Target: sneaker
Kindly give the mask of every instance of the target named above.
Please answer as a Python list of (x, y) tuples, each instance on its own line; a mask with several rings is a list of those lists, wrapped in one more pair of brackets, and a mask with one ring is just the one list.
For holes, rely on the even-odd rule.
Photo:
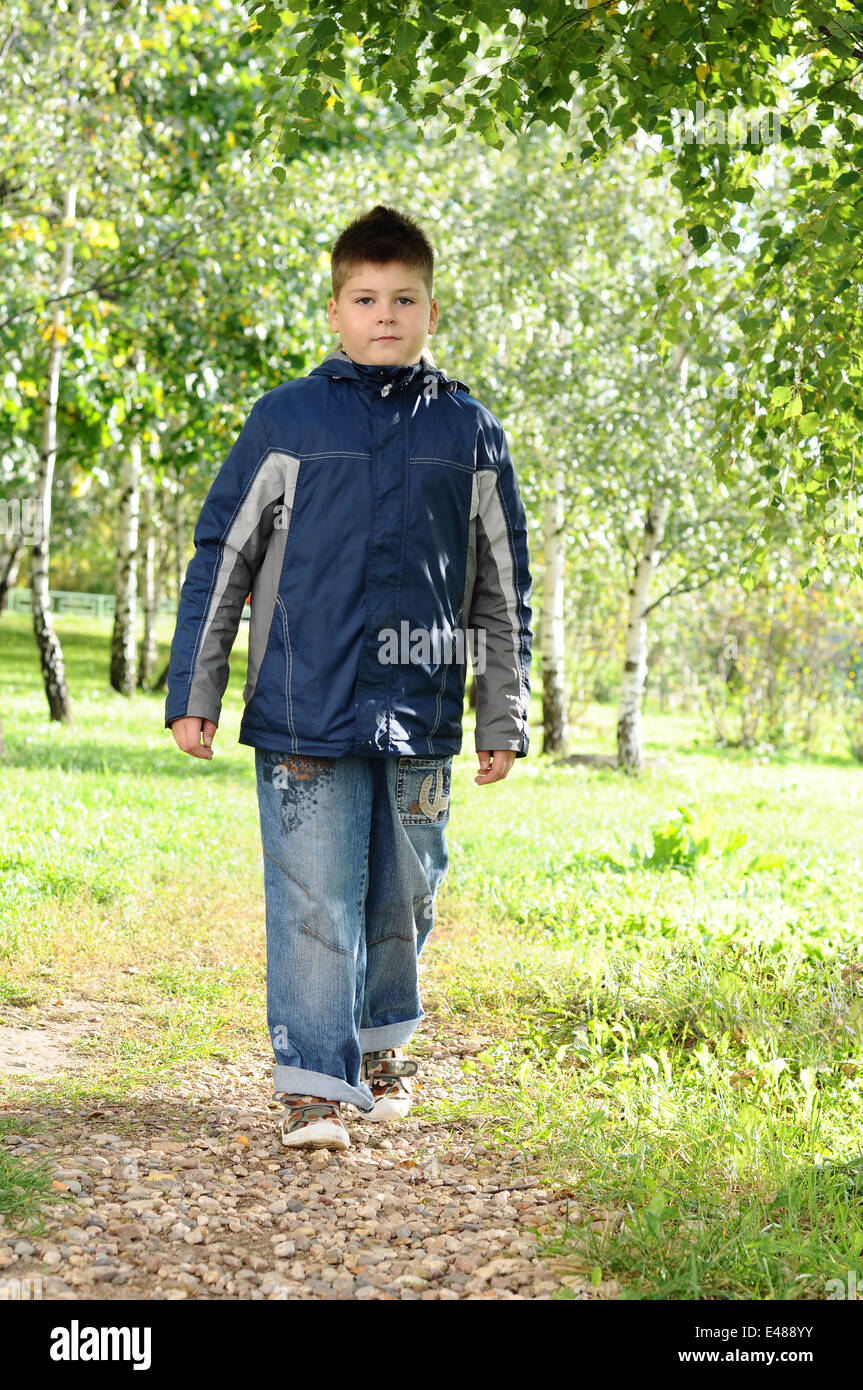
[(324, 1147), (332, 1149), (347, 1149), (350, 1145), (350, 1137), (341, 1118), (339, 1103), (312, 1096), (297, 1096), (278, 1093), (276, 1098), (285, 1102), (280, 1131), (282, 1144), (289, 1147)]
[(418, 1067), (416, 1061), (403, 1058), (396, 1049), (382, 1049), (363, 1055), (362, 1075), (369, 1083), (375, 1102), (372, 1112), (363, 1112), (361, 1118), (367, 1121), (387, 1121), (401, 1119), (407, 1115), (412, 1104), (411, 1084), (406, 1078), (417, 1073)]

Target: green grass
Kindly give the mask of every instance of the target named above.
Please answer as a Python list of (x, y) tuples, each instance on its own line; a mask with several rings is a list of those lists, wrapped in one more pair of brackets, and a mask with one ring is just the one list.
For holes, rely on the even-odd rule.
[[(477, 1088), (470, 1105), (426, 1100), (420, 1114), (477, 1119), (484, 1143), (521, 1151), (529, 1168), (571, 1191), (571, 1224), (549, 1249), (575, 1272), (620, 1282), (624, 1298), (823, 1299), (826, 1280), (863, 1267), (863, 955), (859, 930), (861, 773), (836, 736), (817, 757), (715, 748), (696, 714), (663, 715), (649, 708), (644, 724), (651, 763), (640, 779), (555, 761), (532, 752), (502, 785), (477, 789), (469, 718), (463, 752), (454, 764), (449, 870), (429, 946), (425, 1006), (451, 1030), (488, 1037), (484, 1050), (462, 1062)], [(49, 725), (27, 620), (14, 615), (0, 622), (7, 762), (1, 766), (5, 813), (0, 839), (0, 1002), (5, 1010), (75, 993), (114, 1005), (105, 1023), (79, 1044), (87, 1074), (40, 1086), (17, 1077), (4, 1085), (10, 1099), (52, 1096), (73, 1107), (192, 1073), (207, 1060), (265, 1047), (263, 890), (252, 750), (237, 746), (243, 655), (239, 646), (212, 765), (182, 757), (162, 723), (163, 698), (144, 695), (128, 702), (106, 688), (109, 626), (79, 620), (61, 621), (76, 727)], [(594, 706), (573, 743), (579, 751), (611, 752), (616, 711)]]
[(39, 1233), (45, 1230), (44, 1206), (68, 1199), (57, 1189), (52, 1187), (52, 1171), (46, 1158), (19, 1158), (3, 1149), (1, 1140), (7, 1134), (24, 1137), (44, 1131), (45, 1126), (37, 1122), (25, 1120), (16, 1115), (0, 1113), (0, 1224), (18, 1233)]

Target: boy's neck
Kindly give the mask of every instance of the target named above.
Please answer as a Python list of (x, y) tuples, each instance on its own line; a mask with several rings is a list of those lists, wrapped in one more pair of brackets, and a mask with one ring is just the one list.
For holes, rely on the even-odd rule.
[(384, 370), (388, 372), (394, 372), (402, 370), (406, 368), (422, 365), (424, 357), (424, 349), (421, 353), (420, 356), (416, 362), (382, 363), (366, 363), (354, 358), (340, 345), (339, 349), (356, 366), (361, 369), (365, 368), (371, 370)]

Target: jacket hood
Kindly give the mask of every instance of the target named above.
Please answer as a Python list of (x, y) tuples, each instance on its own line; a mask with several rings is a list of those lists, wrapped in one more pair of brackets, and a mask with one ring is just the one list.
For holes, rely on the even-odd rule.
[(374, 390), (390, 382), (394, 390), (400, 390), (415, 382), (419, 385), (428, 384), (429, 377), (437, 379), (437, 391), (452, 391), (463, 390), (470, 393), (470, 387), (458, 378), (451, 378), (441, 369), (435, 366), (428, 351), (424, 349), (418, 363), (410, 365), (386, 364), (367, 364), (355, 362), (341, 346), (328, 355), (308, 375), (323, 374), (337, 379), (345, 378), (364, 383)]

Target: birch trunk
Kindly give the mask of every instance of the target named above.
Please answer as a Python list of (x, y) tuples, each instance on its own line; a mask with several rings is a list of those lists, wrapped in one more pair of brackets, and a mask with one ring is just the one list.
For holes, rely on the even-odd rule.
[(542, 639), (541, 644), (541, 668), (543, 715), (543, 752), (567, 753), (568, 732), (565, 667), (564, 603), (564, 548), (562, 539), (563, 525), (564, 479), (562, 470), (557, 470), (552, 481), (553, 492), (544, 501), (544, 583), (541, 616)]
[[(158, 548), (158, 562), (157, 569), (160, 576), (167, 575), (170, 557), (170, 545), (167, 527), (160, 527), (157, 540)], [(173, 500), (176, 516), (177, 498), (172, 499), (169, 485), (163, 477), (160, 490), (160, 515), (166, 519), (170, 514)], [(167, 685), (167, 677), (170, 665), (169, 657), (152, 683), (151, 688), (152, 692), (163, 692)], [(177, 563), (177, 568), (182, 571), (181, 561)], [(179, 605), (179, 587), (176, 600)], [(178, 478), (176, 487), (180, 487)], [(182, 580), (182, 572), (179, 579)]]
[(159, 482), (156, 505), (159, 523), (156, 529), (156, 561), (157, 585), (162, 592), (170, 589), (169, 573), (171, 564), (171, 550), (172, 546), (171, 529), (167, 523), (167, 518), (171, 515), (172, 503), (171, 489), (163, 476)]
[(184, 497), (182, 482), (178, 475), (175, 503), (175, 532), (177, 601), (179, 605), (179, 598), (185, 575), (185, 530)]
[(156, 642), (156, 627), (158, 608), (158, 592), (156, 580), (156, 560), (157, 528), (155, 510), (155, 486), (151, 469), (145, 468), (142, 480), (143, 543), (140, 549), (143, 566), (141, 593), (144, 622), (143, 634), (139, 653), (138, 676), (138, 687), (148, 688), (153, 676), (157, 653)]
[[(123, 461), (119, 507), (118, 555), (115, 582), (115, 608), (109, 677), (112, 688), (127, 696), (133, 695), (137, 688), (137, 630), (138, 554), (140, 534), (140, 519), (142, 452), (140, 437), (137, 432), (129, 441)], [(137, 377), (144, 371), (145, 360), (143, 350), (137, 346), (132, 353), (132, 378), (128, 389), (135, 394)]]
[[(668, 494), (662, 493), (649, 506), (646, 516), (640, 553), (629, 594), (624, 666), (619, 701), (617, 736), (618, 764), (628, 772), (639, 772), (643, 766), (642, 707), (647, 665), (647, 613), (651, 580), (655, 571), (670, 509)], [(686, 385), (688, 344), (681, 342), (675, 348), (670, 367), (670, 377), (684, 390)], [(687, 238), (682, 261), (682, 274), (686, 273), (695, 252)], [(671, 451), (671, 440), (667, 437), (666, 444)]]
[[(72, 278), (73, 240), (68, 234), (63, 240), (53, 310), (40, 452), (34, 487), (36, 514), (35, 536), (30, 558), (33, 625), (51, 720), (71, 722), (71, 713), (61, 644), (54, 629), (50, 600), (50, 546), (52, 498), (57, 449), (57, 413), (60, 373), (66, 336), (64, 302)], [(79, 3), (77, 11), (77, 35), (68, 93), (69, 124), (67, 128), (71, 147), (72, 123), (79, 101), (78, 86), (82, 43), (87, 17), (86, 5)], [(63, 226), (69, 228), (75, 225), (77, 186), (72, 182), (66, 187), (63, 198)]]
[(653, 501), (647, 510), (640, 552), (629, 593), (628, 617), (626, 631), (625, 658), (620, 693), (617, 732), (618, 764), (629, 772), (639, 772), (643, 766), (642, 701), (646, 674), (647, 642), (647, 610), (651, 582), (664, 534), (669, 508), (669, 499), (663, 495)]
[[(57, 446), (57, 409), (60, 373), (65, 335), (63, 300), (71, 280), (72, 240), (67, 236), (63, 241), (52, 320), (45, 403), (43, 413), (41, 446), (34, 491), (38, 521), (31, 553), (31, 581), (33, 625), (51, 720), (67, 722), (72, 720), (61, 645), (53, 626), (49, 588), (51, 508)], [(76, 187), (70, 184), (64, 194), (64, 223), (69, 226), (75, 221)]]
[(0, 563), (0, 615), (4, 611), (9, 592), (14, 587), (16, 583), (24, 548), (22, 535), (15, 534), (4, 551)]
[(118, 560), (115, 590), (115, 613), (111, 650), (110, 683), (117, 692), (130, 696), (135, 692), (137, 684), (136, 622), (138, 545), (140, 502), (141, 447), (139, 438), (135, 437), (129, 443), (124, 459), (120, 508), (120, 530), (118, 540)]

